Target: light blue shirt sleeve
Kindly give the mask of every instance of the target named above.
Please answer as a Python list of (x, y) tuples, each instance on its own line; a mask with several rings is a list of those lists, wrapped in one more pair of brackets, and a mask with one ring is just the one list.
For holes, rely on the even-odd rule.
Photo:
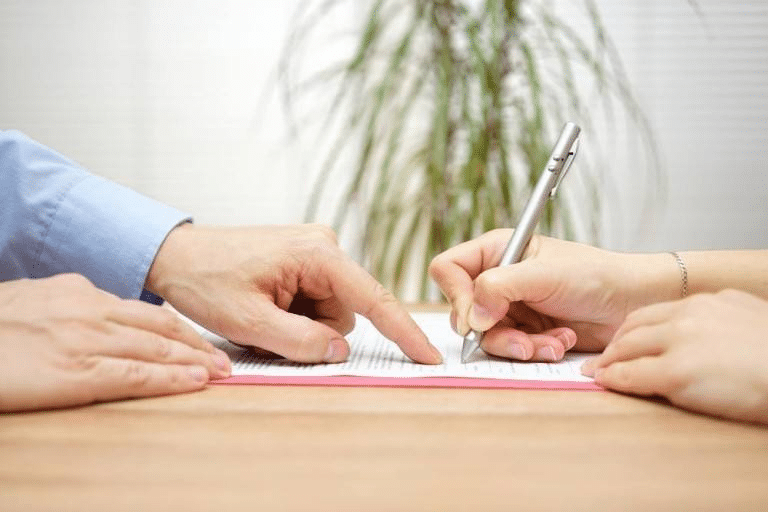
[(86, 277), (98, 287), (123, 298), (140, 298), (158, 304), (161, 300), (143, 289), (148, 271), (160, 246), (169, 232), (179, 224), (191, 220), (184, 213), (113, 182), (91, 174), (69, 159), (15, 131), (0, 131), (0, 281), (22, 278), (40, 278), (62, 273), (77, 273)]

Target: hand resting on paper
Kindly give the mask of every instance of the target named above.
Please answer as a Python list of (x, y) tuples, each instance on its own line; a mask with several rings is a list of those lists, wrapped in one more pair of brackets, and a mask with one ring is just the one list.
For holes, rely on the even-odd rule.
[(660, 395), (679, 406), (691, 410), (735, 419), (768, 423), (768, 301), (740, 291), (726, 290), (715, 294), (699, 294), (678, 301), (655, 304), (632, 312), (602, 354), (584, 364), (583, 373), (595, 376), (596, 383), (611, 389), (645, 396)]
[(87, 279), (75, 274), (65, 274), (45, 279), (8, 281), (0, 284), (0, 410), (5, 411), (66, 407), (119, 399), (160, 395), (203, 389), (209, 378), (228, 377), (230, 369), (228, 357), (202, 338), (173, 312), (136, 300), (123, 300), (93, 286)]

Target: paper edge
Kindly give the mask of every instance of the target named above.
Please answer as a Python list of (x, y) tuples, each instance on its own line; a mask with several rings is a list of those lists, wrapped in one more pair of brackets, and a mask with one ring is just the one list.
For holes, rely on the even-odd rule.
[(415, 388), (461, 388), (484, 389), (539, 389), (562, 390), (604, 391), (604, 389), (593, 382), (585, 381), (554, 381), (511, 379), (497, 379), (454, 377), (375, 377), (353, 376), (275, 376), (253, 375), (237, 375), (224, 379), (214, 380), (209, 383), (216, 385), (260, 385), (293, 386), (350, 387), (392, 387)]

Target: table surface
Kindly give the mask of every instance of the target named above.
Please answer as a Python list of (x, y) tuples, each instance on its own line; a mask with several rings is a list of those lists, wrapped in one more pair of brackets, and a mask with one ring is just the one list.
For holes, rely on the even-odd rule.
[(214, 385), (199, 393), (97, 405), (69, 410), (0, 415), (0, 510), (255, 510), (429, 510), (756, 510), (768, 507), (768, 429), (687, 413), (660, 401), (642, 399), (606, 392), (580, 391), (302, 387)]
[[(0, 511), (183, 511), (238, 510), (321, 511), (614, 510), (768, 510), (768, 428), (688, 413), (659, 400), (645, 399), (608, 392), (499, 389), (385, 388), (290, 386), (211, 385), (202, 392), (94, 405), (75, 409), (0, 415)], [(413, 305), (412, 310), (440, 310), (440, 306)]]

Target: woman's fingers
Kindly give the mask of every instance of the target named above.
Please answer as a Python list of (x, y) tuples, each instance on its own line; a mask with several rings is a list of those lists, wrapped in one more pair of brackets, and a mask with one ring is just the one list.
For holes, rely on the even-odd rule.
[(690, 299), (685, 299), (680, 301), (664, 302), (654, 304), (640, 308), (628, 314), (626, 318), (614, 335), (614, 340), (622, 337), (627, 333), (637, 329), (641, 327), (657, 325), (667, 322), (674, 317), (687, 302)]
[(433, 259), (429, 267), (429, 274), (439, 287), (444, 295), (448, 300), (455, 315), (454, 328), (461, 336), (466, 335), (470, 329), (468, 318), (473, 303), (474, 285), (474, 279), (484, 271), (497, 265), (510, 236), (511, 230), (495, 230), (484, 234), (474, 240), (463, 243), (453, 247), (440, 254)]
[(587, 361), (582, 367), (582, 373), (589, 376), (594, 376), (596, 371), (618, 362), (631, 360), (647, 356), (656, 356), (664, 352), (675, 337), (675, 324), (671, 321), (684, 305), (686, 301), (677, 301), (654, 304), (637, 310), (629, 315), (626, 320), (618, 329), (613, 339), (600, 355)]
[(674, 388), (670, 372), (664, 369), (661, 359), (657, 357), (640, 357), (632, 360), (616, 362), (604, 367), (596, 369), (594, 377), (596, 384), (616, 391), (644, 396), (659, 395), (665, 396)]
[(673, 338), (672, 325), (664, 323), (659, 325), (642, 325), (630, 331), (626, 331), (612, 341), (600, 355), (587, 361), (582, 368), (583, 374), (592, 376), (597, 369), (606, 367), (618, 362), (631, 360), (647, 356), (657, 356), (664, 352)]
[(566, 352), (576, 344), (576, 335), (571, 329), (563, 327), (546, 330), (540, 333), (530, 334), (514, 328), (498, 326), (491, 329), (485, 333), (481, 342), (481, 348), (488, 353), (500, 357), (524, 361), (552, 362), (561, 360)]

